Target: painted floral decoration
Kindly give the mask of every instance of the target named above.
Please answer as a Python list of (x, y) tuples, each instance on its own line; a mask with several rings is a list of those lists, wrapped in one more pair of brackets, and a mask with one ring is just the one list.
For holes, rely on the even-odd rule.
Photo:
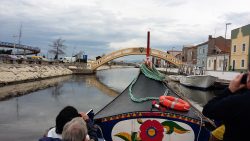
[(148, 120), (144, 121), (141, 119), (137, 119), (137, 122), (141, 125), (140, 127), (140, 131), (136, 132), (126, 133), (128, 132), (121, 132), (114, 135), (120, 138), (125, 141), (162, 141), (164, 136), (164, 128), (165, 130), (165, 134), (167, 134), (169, 135), (173, 133), (182, 134), (189, 132), (190, 131), (182, 127), (173, 121), (165, 121), (161, 123), (159, 121), (155, 120)]
[(144, 122), (140, 127), (140, 136), (143, 141), (162, 141), (164, 134), (163, 136), (164, 129), (162, 125), (158, 121), (154, 120), (148, 120)]

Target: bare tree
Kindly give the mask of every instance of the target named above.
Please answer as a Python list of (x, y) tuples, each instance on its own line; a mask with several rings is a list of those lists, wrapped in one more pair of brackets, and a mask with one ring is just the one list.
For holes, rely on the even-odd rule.
[(65, 40), (64, 40), (60, 38), (57, 39), (51, 42), (53, 43), (48, 46), (52, 47), (51, 51), (50, 49), (49, 52), (54, 54), (55, 55), (54, 59), (57, 60), (58, 60), (58, 56), (61, 55), (65, 54), (64, 50), (66, 47), (64, 44)]
[(79, 51), (79, 52), (72, 56), (75, 57), (78, 59), (80, 59), (84, 52), (83, 51)]

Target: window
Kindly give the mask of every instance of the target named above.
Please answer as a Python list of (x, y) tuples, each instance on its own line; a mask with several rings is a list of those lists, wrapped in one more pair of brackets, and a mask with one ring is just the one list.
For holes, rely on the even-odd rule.
[(241, 67), (244, 67), (244, 60), (241, 60)]
[(209, 68), (211, 65), (211, 60), (209, 60)]
[(236, 52), (236, 45), (234, 45), (233, 51)]
[(205, 49), (203, 47), (203, 54), (205, 54)]
[(244, 53), (245, 49), (245, 44), (242, 44), (242, 50)]

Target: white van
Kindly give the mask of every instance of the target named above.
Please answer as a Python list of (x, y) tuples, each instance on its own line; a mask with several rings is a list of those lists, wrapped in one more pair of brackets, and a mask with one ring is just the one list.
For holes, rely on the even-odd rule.
[(76, 62), (76, 57), (64, 57), (63, 60), (64, 63), (71, 63)]

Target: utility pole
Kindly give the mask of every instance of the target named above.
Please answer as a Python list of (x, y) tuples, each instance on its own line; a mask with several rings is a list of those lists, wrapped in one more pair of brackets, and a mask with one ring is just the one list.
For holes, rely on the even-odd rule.
[(172, 56), (174, 56), (173, 53), (174, 55), (173, 50), (175, 47), (172, 47)]
[[(20, 49), (21, 44), (22, 30), (22, 23), (21, 23), (19, 31), (18, 40), (18, 46)], [(26, 50), (24, 48), (24, 56), (26, 56)]]
[[(225, 36), (225, 49), (227, 46), (227, 41), (226, 37), (227, 33), (227, 26), (232, 24), (230, 23), (226, 23)], [(224, 61), (226, 61), (225, 58), (225, 53), (224, 51), (224, 55), (223, 66), (223, 71), (227, 70), (226, 69), (226, 65), (228, 63)]]
[(13, 35), (14, 41), (13, 49), (14, 47), (13, 52), (13, 54), (16, 55), (15, 52), (16, 45), (16, 41), (15, 38), (19, 36), (16, 35)]

